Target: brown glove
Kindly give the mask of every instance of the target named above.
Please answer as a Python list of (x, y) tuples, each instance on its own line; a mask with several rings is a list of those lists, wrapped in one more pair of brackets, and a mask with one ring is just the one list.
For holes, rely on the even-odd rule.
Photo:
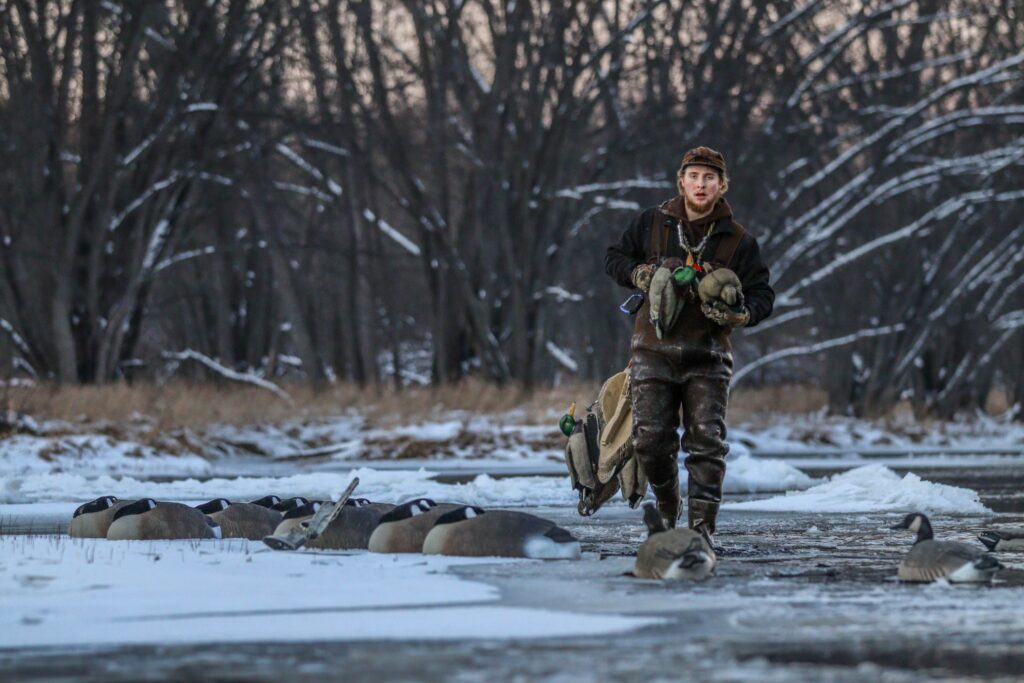
[(744, 306), (740, 306), (735, 308), (727, 306), (723, 301), (719, 300), (702, 303), (701, 306), (702, 313), (709, 319), (719, 325), (732, 328), (745, 326), (749, 321), (750, 314), (748, 309)]
[(631, 280), (634, 286), (642, 292), (647, 293), (650, 287), (650, 284), (656, 269), (654, 265), (650, 264), (641, 264), (632, 271)]

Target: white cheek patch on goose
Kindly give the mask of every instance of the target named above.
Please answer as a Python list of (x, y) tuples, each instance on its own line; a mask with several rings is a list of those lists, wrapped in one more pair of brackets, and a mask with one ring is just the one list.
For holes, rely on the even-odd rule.
[(471, 508), (466, 508), (465, 515), (466, 519), (470, 519), (474, 518), (478, 516), (478, 514), (475, 509)]

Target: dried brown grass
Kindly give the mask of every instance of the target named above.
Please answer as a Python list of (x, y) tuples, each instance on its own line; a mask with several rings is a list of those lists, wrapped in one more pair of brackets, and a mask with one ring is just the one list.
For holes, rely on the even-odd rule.
[(292, 406), (267, 391), (254, 387), (208, 382), (175, 381), (162, 385), (146, 383), (87, 386), (65, 386), (46, 384), (11, 389), (10, 400), (13, 408), (34, 418), (81, 422), (105, 421), (122, 423), (145, 419), (161, 430), (180, 428), (199, 428), (212, 423), (236, 424), (269, 423), (298, 418), (313, 418), (355, 409), (369, 416), (372, 421), (385, 424), (396, 419), (424, 418), (454, 410), (478, 413), (502, 414), (514, 410), (523, 413), (527, 419), (548, 417), (552, 411), (563, 411), (571, 401), (588, 402), (596, 397), (597, 385), (578, 385), (529, 391), (517, 386), (500, 386), (480, 380), (471, 379), (457, 384), (439, 387), (409, 388), (399, 391), (390, 386), (361, 387), (351, 384), (338, 384), (318, 391), (306, 384), (283, 385), (295, 402)]
[[(61, 386), (48, 384), (8, 389), (12, 409), (41, 419), (57, 419), (72, 422), (128, 422), (143, 418), (159, 429), (198, 428), (213, 423), (236, 424), (262, 423), (334, 415), (352, 408), (368, 416), (371, 422), (384, 426), (396, 420), (425, 419), (450, 411), (502, 415), (514, 412), (529, 421), (542, 421), (565, 410), (574, 401), (581, 409), (596, 398), (600, 385), (592, 382), (527, 390), (519, 386), (500, 386), (479, 379), (468, 379), (460, 383), (439, 387), (406, 388), (400, 391), (391, 386), (362, 387), (352, 384), (338, 384), (318, 391), (306, 384), (283, 385), (295, 401), (291, 406), (267, 391), (252, 387), (210, 382), (177, 381), (162, 385), (144, 383), (91, 386)], [(827, 407), (827, 394), (818, 388), (798, 385), (734, 389), (730, 397), (729, 422), (738, 422), (769, 414), (808, 414)], [(989, 414), (1001, 414), (1009, 404), (1004, 393), (993, 392), (986, 407)], [(899, 405), (887, 413), (892, 416), (910, 409)]]

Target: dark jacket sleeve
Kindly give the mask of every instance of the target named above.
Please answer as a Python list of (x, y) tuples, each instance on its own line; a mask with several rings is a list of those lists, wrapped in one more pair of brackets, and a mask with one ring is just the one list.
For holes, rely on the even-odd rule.
[(646, 242), (644, 236), (650, 223), (650, 215), (652, 210), (648, 209), (637, 216), (631, 223), (616, 243), (607, 248), (605, 260), (605, 270), (610, 277), (623, 287), (633, 288), (631, 277), (633, 270), (646, 260)]
[(770, 315), (773, 309), (775, 294), (769, 283), (770, 274), (761, 257), (759, 245), (754, 237), (749, 232), (744, 235), (739, 246), (736, 261), (736, 272), (742, 284), (745, 303), (750, 311), (750, 318), (747, 327), (753, 327)]

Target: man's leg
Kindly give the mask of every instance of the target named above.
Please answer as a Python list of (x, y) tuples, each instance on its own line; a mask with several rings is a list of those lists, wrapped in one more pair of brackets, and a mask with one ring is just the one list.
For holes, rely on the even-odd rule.
[(682, 445), (687, 454), (685, 465), (689, 476), (688, 491), (688, 519), (691, 528), (702, 522), (710, 532), (714, 534), (718, 510), (721, 502), (722, 487), (725, 471), (725, 458), (729, 449), (725, 441), (726, 435), (725, 419), (729, 388), (729, 380), (695, 377), (688, 380), (682, 388), (683, 420), (684, 430)]
[(680, 396), (678, 384), (656, 379), (643, 379), (632, 384), (630, 389), (633, 411), (633, 442), (635, 455), (655, 495), (658, 509), (669, 528), (674, 527), (681, 510), (677, 457), (678, 447), (676, 436), (679, 419)]

